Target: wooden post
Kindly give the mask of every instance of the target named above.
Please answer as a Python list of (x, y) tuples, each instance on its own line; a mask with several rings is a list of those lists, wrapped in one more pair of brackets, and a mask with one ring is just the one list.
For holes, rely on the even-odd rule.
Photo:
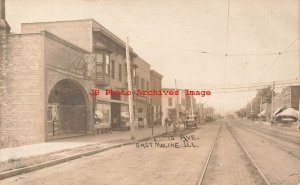
[(132, 93), (129, 96), (129, 106), (130, 122), (131, 140), (135, 140), (135, 127), (134, 122), (133, 105), (133, 97), (132, 86), (131, 69), (130, 55), (129, 48), (129, 39), (127, 36), (126, 49), (126, 54), (127, 72), (128, 90), (128, 91)]

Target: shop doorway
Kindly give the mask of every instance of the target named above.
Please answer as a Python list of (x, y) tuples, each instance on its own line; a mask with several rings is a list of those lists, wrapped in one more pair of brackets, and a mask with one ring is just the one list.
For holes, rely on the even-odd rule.
[(83, 88), (79, 83), (69, 79), (65, 79), (56, 83), (56, 85), (52, 89), (48, 98), (47, 119), (48, 117), (47, 126), (47, 139), (53, 139), (73, 136), (81, 134), (85, 134), (87, 131), (87, 122), (88, 109), (87, 98)]

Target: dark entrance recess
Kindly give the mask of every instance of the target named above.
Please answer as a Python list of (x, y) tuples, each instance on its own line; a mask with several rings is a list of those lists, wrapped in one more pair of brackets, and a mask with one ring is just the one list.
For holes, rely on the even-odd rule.
[[(117, 103), (111, 103), (111, 126), (113, 130), (120, 130), (121, 128), (121, 104)], [(119, 100), (121, 99), (120, 96), (113, 96), (112, 94), (111, 99), (115, 100)]]
[(47, 133), (48, 139), (55, 138), (73, 136), (71, 135), (85, 134), (87, 131), (87, 105), (83, 89), (80, 84), (74, 81), (69, 79), (65, 79), (58, 82), (53, 88), (50, 93), (48, 100), (48, 118)]

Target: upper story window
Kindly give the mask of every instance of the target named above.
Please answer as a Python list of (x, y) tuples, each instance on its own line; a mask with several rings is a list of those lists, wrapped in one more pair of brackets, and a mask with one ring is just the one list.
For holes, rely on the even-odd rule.
[(149, 81), (146, 81), (146, 90), (149, 90)]
[(139, 89), (139, 76), (136, 76), (136, 88)]
[(122, 82), (122, 64), (119, 64), (119, 81)]
[(110, 55), (105, 53), (104, 54), (100, 53), (97, 54), (96, 68), (96, 72), (97, 76), (102, 76), (103, 74), (108, 75), (109, 75), (110, 67)]
[(105, 74), (108, 75), (109, 74), (110, 64), (110, 56), (107, 54), (105, 54)]
[(145, 82), (144, 78), (141, 78), (141, 90), (145, 90)]
[(111, 78), (114, 79), (115, 79), (115, 61), (112, 60), (111, 63)]

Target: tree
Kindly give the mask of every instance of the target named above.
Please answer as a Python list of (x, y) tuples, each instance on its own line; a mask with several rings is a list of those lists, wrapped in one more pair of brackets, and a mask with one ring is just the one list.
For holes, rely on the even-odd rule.
[[(240, 117), (243, 117), (244, 113), (245, 113), (247, 117), (250, 117), (251, 105), (252, 102), (252, 110), (254, 115), (258, 115), (260, 112), (260, 106), (261, 96), (262, 98), (262, 104), (265, 103), (271, 103), (272, 99), (272, 90), (271, 86), (265, 88), (257, 90), (257, 93), (255, 97), (249, 102), (248, 102), (246, 106), (240, 109), (236, 112)], [(275, 96), (275, 92), (273, 92), (274, 94)]]

